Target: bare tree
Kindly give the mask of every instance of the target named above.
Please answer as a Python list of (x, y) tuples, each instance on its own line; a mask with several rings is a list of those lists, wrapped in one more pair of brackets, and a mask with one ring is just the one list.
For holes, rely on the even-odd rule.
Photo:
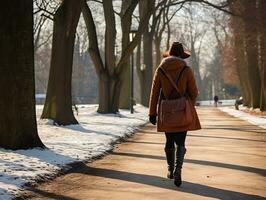
[[(118, 112), (120, 92), (121, 92), (121, 77), (127, 65), (125, 65), (134, 49), (140, 41), (142, 34), (149, 21), (150, 15), (152, 14), (154, 1), (148, 0), (144, 1), (147, 7), (147, 11), (145, 15), (141, 18), (139, 23), (138, 30), (135, 35), (132, 41), (128, 43), (122, 50), (120, 59), (116, 61), (115, 50), (116, 29), (115, 16), (112, 1), (103, 1), (102, 4), (104, 11), (104, 17), (106, 25), (105, 36), (105, 61), (104, 63), (100, 53), (96, 31), (96, 28), (92, 13), (88, 5), (85, 5), (83, 11), (83, 15), (87, 28), (89, 40), (89, 52), (95, 67), (97, 74), (99, 78), (99, 105), (98, 112), (103, 113), (114, 113)], [(136, 5), (136, 1), (132, 0), (124, 13), (131, 12)], [(128, 37), (129, 33), (129, 26), (125, 25), (126, 32), (122, 34), (126, 36), (124, 37)], [(127, 44), (129, 39), (124, 38)], [(131, 20), (130, 16), (126, 19)]]
[(159, 19), (158, 23), (157, 23), (154, 36), (154, 40), (156, 56), (156, 61), (155, 66), (157, 66), (160, 64), (162, 57), (161, 45), (164, 32), (165, 33), (166, 33), (165, 28), (169, 29), (169, 31), (167, 34), (167, 49), (169, 49), (170, 37), (171, 36), (170, 31), (170, 23), (178, 11), (182, 8), (184, 4), (179, 5), (181, 6), (176, 7), (176, 5), (174, 9), (172, 7), (168, 6), (167, 5), (171, 4), (172, 1), (169, 1), (168, 4), (167, 3), (165, 7), (163, 10), (162, 15)]
[[(166, 8), (167, 2), (166, 0), (161, 0), (163, 1), (158, 1), (154, 8), (152, 16), (152, 21), (150, 25), (146, 26), (145, 30), (143, 34), (143, 39), (142, 52), (143, 62), (142, 67), (138, 66), (138, 76), (140, 81), (141, 95), (141, 101), (140, 103), (145, 106), (148, 106), (149, 102), (149, 96), (151, 87), (153, 70), (154, 66), (153, 59), (153, 42), (155, 31), (164, 10)], [(141, 18), (147, 11), (143, 0), (139, 5), (139, 10)]]
[(83, 4), (83, 0), (63, 0), (61, 4), (57, 10), (54, 16), (53, 42), (52, 47), (51, 64), (48, 85), (47, 93), (45, 103), (43, 111), (41, 118), (53, 119), (56, 124), (63, 125), (76, 124), (78, 123), (73, 114), (72, 107), (71, 81), (72, 79), (72, 70), (73, 54), (75, 37), (76, 29), (80, 15)]
[(191, 58), (190, 58), (197, 85), (199, 89), (200, 93), (199, 98), (203, 99), (205, 95), (204, 92), (205, 92), (200, 71), (200, 56), (202, 48), (202, 43), (205, 36), (206, 32), (203, 28), (199, 26), (198, 20), (193, 13), (193, 9), (195, 9), (196, 8), (191, 5), (193, 4), (190, 4), (189, 8), (185, 8), (187, 15), (186, 21), (184, 25), (183, 33), (180, 39), (182, 43), (187, 44), (187, 45), (191, 52)]
[[(129, 38), (132, 26), (132, 19), (133, 13), (135, 9), (139, 2), (138, 0), (136, 1), (128, 0), (124, 0), (123, 2), (122, 0), (121, 10), (119, 14), (120, 19), (121, 23), (122, 37), (122, 52), (126, 51), (126, 49), (130, 42), (130, 38)], [(129, 109), (130, 107), (130, 66), (129, 59), (130, 61), (129, 57), (123, 64), (123, 70), (121, 74), (121, 92), (119, 100), (119, 106), (120, 108)]]

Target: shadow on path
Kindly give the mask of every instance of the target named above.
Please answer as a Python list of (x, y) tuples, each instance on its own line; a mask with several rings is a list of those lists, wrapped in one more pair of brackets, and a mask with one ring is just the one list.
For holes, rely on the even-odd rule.
[(240, 126), (239, 128), (238, 126), (236, 127), (230, 126), (230, 127), (227, 125), (216, 125), (212, 126), (208, 125), (206, 125), (202, 127), (204, 128), (202, 129), (211, 130), (217, 130), (236, 131), (248, 133), (255, 133), (266, 134), (266, 133), (263, 129), (257, 128), (247, 128)]
[(259, 142), (266, 143), (266, 141), (251, 139), (247, 139), (234, 137), (230, 137), (214, 136), (210, 136), (202, 135), (190, 134), (189, 132), (188, 136), (190, 137), (194, 137), (209, 138), (219, 139), (234, 140), (246, 141)]
[(194, 194), (202, 196), (215, 198), (225, 200), (230, 199), (253, 200), (261, 200), (266, 198), (257, 195), (247, 194), (239, 192), (216, 188), (196, 183), (184, 182), (181, 188), (176, 188), (171, 180), (162, 177), (135, 173), (106, 169), (90, 167), (83, 165), (85, 166), (74, 172), (78, 173), (85, 174), (93, 176), (102, 177), (121, 180), (130, 182), (143, 184), (153, 186), (170, 190), (174, 190), (182, 192)]
[[(191, 163), (201, 165), (218, 167), (231, 169), (236, 170), (249, 172), (258, 174), (262, 176), (266, 177), (266, 169), (257, 168), (245, 166), (230, 164), (217, 162), (200, 160), (190, 159), (185, 159), (186, 164), (187, 163)], [(151, 159), (165, 160), (165, 157), (162, 156), (152, 155), (138, 154), (132, 153), (114, 152), (110, 153), (110, 154), (122, 156), (126, 156)]]
[(139, 141), (129, 140), (125, 142), (128, 143), (132, 143), (145, 144), (158, 145), (164, 145), (164, 143), (160, 142), (151, 142)]
[[(27, 190), (29, 191), (40, 197), (40, 196), (51, 199), (60, 200), (80, 200), (78, 199), (69, 197), (62, 195), (49, 192), (35, 188), (31, 188)], [(16, 200), (24, 200), (29, 198), (32, 196), (27, 196), (29, 197), (23, 197), (15, 199)]]

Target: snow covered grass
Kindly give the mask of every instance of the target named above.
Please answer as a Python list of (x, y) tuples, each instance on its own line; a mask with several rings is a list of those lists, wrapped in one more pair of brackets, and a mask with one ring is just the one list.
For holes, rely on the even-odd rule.
[[(51, 121), (45, 120), (38, 120), (38, 132), (44, 144), (49, 148), (45, 150), (37, 149), (12, 151), (0, 149), (0, 200), (8, 200), (17, 195), (23, 188), (24, 185), (34, 183), (38, 180), (46, 179), (51, 176), (57, 174), (60, 170), (65, 169), (70, 167), (70, 163), (89, 160), (98, 156), (102, 155), (106, 152), (112, 149), (114, 143), (120, 139), (130, 135), (137, 130), (139, 126), (144, 125), (147, 121), (147, 109), (139, 105), (135, 106), (135, 114), (130, 114), (128, 110), (121, 110), (119, 114), (115, 114), (101, 115), (96, 112), (97, 105), (79, 105), (79, 114), (77, 118), (80, 124), (79, 125), (61, 126), (53, 126)], [(43, 107), (37, 106), (37, 115)]]
[[(235, 103), (235, 99), (221, 99), (223, 100), (219, 100), (218, 103), (219, 106), (227, 106), (234, 105)], [(202, 106), (214, 106), (214, 100), (206, 100), (202, 101), (199, 101), (201, 107)]]
[(245, 120), (253, 124), (257, 125), (262, 128), (265, 129), (266, 129), (266, 117), (260, 116), (251, 115), (251, 114), (245, 112), (240, 110), (236, 110), (232, 107), (220, 107), (220, 111), (221, 110), (235, 117), (237, 117), (241, 119)]

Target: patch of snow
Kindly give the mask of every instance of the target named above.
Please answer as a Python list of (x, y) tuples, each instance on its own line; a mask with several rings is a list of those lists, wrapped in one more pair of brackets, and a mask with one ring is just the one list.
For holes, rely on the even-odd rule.
[(260, 127), (264, 129), (266, 129), (266, 117), (260, 116), (262, 117), (252, 115), (248, 113), (238, 110), (233, 109), (235, 108), (229, 107), (220, 107), (219, 109), (235, 117), (237, 117), (241, 119), (245, 120)]
[[(138, 105), (134, 107), (135, 111), (135, 114), (130, 114), (128, 110), (120, 110), (120, 114), (107, 114), (105, 115), (97, 113), (97, 105), (79, 105), (79, 115), (76, 116), (79, 123), (78, 125), (62, 126), (54, 126), (52, 120), (38, 120), (38, 130), (40, 138), (48, 148), (44, 150), (36, 148), (29, 150), (21, 150), (13, 151), (0, 149), (0, 200), (9, 200), (23, 190), (23, 185), (30, 183), (35, 183), (35, 181), (44, 179), (55, 174), (62, 169), (65, 169), (70, 166), (68, 164), (79, 161), (85, 161), (104, 154), (106, 152), (112, 149), (113, 143), (124, 137), (128, 136), (135, 132), (139, 126), (143, 125), (147, 122), (148, 111), (145, 107)], [(37, 106), (37, 111), (42, 109), (42, 106)]]

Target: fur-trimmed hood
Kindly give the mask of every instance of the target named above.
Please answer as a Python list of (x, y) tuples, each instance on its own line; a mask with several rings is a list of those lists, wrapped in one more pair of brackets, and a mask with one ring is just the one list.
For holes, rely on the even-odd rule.
[(168, 57), (167, 57), (163, 59), (162, 60), (159, 66), (159, 67), (163, 67), (166, 70), (175, 70), (179, 69), (179, 68), (187, 65), (186, 63), (182, 58), (174, 56), (170, 56)]

